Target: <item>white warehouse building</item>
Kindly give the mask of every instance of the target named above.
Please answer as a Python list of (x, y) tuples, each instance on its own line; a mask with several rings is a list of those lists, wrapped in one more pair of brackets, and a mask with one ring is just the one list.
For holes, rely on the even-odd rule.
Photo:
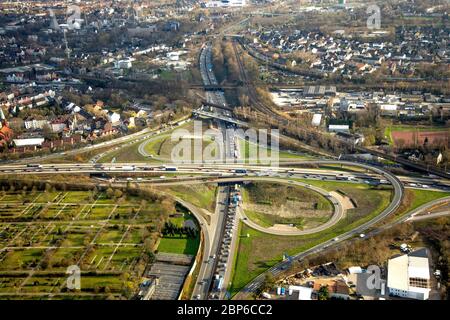
[(390, 295), (421, 300), (426, 300), (429, 298), (430, 288), (430, 280), (429, 257), (428, 251), (426, 248), (422, 248), (413, 252), (396, 257), (388, 260), (388, 274), (387, 285)]

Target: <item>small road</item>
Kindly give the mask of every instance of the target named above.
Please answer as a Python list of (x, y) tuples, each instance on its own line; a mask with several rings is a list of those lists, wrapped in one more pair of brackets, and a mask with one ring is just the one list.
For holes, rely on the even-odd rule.
[(445, 216), (450, 215), (450, 210), (446, 210), (448, 211), (443, 211), (432, 213), (425, 215), (423, 215), (411, 217), (408, 221), (417, 221), (431, 219)]
[(145, 149), (148, 144), (154, 141), (158, 140), (162, 140), (166, 138), (170, 138), (170, 135), (158, 135), (156, 136), (146, 140), (139, 145), (138, 149), (139, 155), (140, 153), (143, 157), (150, 158), (150, 157), (156, 160), (167, 161), (171, 161), (171, 159), (166, 158), (162, 158), (158, 156), (153, 154), (149, 154)]
[(450, 196), (448, 197), (441, 198), (425, 204), (412, 211), (406, 216), (402, 217), (402, 221), (416, 221), (434, 218), (450, 215), (450, 210), (446, 210), (427, 214), (435, 208), (450, 203)]

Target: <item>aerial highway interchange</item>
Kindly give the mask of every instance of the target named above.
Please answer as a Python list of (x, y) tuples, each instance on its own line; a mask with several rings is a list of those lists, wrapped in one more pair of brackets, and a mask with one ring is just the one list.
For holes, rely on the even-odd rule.
[[(415, 176), (397, 176), (379, 166), (358, 162), (335, 159), (325, 160), (309, 160), (279, 159), (279, 166), (247, 164), (241, 157), (241, 151), (234, 137), (225, 141), (228, 145), (223, 159), (189, 164), (171, 162), (166, 159), (148, 154), (145, 150), (145, 145), (176, 127), (180, 123), (175, 122), (158, 130), (146, 129), (130, 135), (99, 144), (71, 151), (16, 161), (0, 165), (0, 175), (19, 175), (90, 174), (102, 184), (108, 185), (120, 185), (132, 183), (162, 186), (213, 183), (219, 184), (215, 214), (209, 212), (209, 222), (205, 218), (204, 211), (180, 198), (175, 196), (176, 201), (191, 211), (200, 224), (204, 240), (202, 246), (202, 261), (195, 286), (192, 293), (193, 299), (224, 299), (224, 291), (214, 294), (214, 282), (219, 271), (228, 285), (236, 248), (235, 239), (240, 236), (237, 232), (237, 220), (261, 232), (283, 236), (292, 236), (316, 233), (330, 228), (340, 220), (345, 212), (341, 201), (327, 191), (308, 183), (296, 180), (340, 181), (373, 185), (390, 185), (394, 191), (390, 204), (374, 218), (334, 238), (330, 239), (292, 257), (297, 260), (361, 235), (394, 212), (400, 206), (404, 193), (404, 188), (424, 189), (446, 191), (450, 190), (450, 181), (429, 175)], [(333, 206), (333, 216), (326, 223), (314, 228), (303, 230), (274, 230), (262, 227), (247, 218), (243, 210), (233, 206), (229, 199), (231, 187), (249, 181), (264, 181), (298, 186), (309, 189), (322, 195), (330, 200)], [(226, 101), (222, 91), (206, 91), (206, 101), (219, 107), (203, 107), (193, 112), (194, 116), (215, 121), (219, 131), (225, 132), (228, 126), (246, 126), (246, 123), (233, 118), (230, 112), (220, 106), (226, 107)], [(161, 162), (157, 163), (138, 162), (134, 163), (106, 162), (98, 162), (110, 151), (116, 152), (127, 146), (139, 144), (139, 151), (143, 156)], [(211, 49), (207, 43), (201, 51), (199, 59), (202, 77), (205, 85), (218, 85), (211, 68)], [(56, 163), (58, 158), (107, 147), (110, 148), (96, 155), (87, 163)], [(241, 292), (252, 292), (260, 285), (264, 278), (262, 273), (249, 283)], [(282, 261), (266, 271), (276, 275), (283, 271), (289, 262)], [(359, 169), (352, 172), (347, 172), (340, 170), (343, 166)], [(219, 262), (219, 255), (226, 249), (225, 259)], [(412, 218), (412, 214), (404, 217), (402, 221)], [(320, 167), (334, 165), (334, 169)], [(185, 118), (182, 123), (190, 120)], [(52, 159), (52, 163), (45, 162)]]
[[(224, 291), (214, 289), (218, 274), (224, 279), (225, 287), (229, 284), (236, 251), (236, 238), (240, 236), (238, 232), (238, 224), (243, 223), (256, 230), (269, 234), (281, 236), (295, 236), (311, 234), (326, 230), (336, 224), (346, 214), (341, 200), (328, 191), (303, 181), (338, 181), (350, 184), (383, 185), (391, 187), (393, 193), (389, 205), (375, 217), (340, 235), (329, 239), (291, 257), (295, 260), (300, 260), (308, 256), (349, 240), (368, 237), (386, 228), (374, 228), (378, 223), (396, 211), (401, 204), (405, 188), (424, 190), (450, 191), (450, 181), (428, 174), (409, 176), (395, 175), (381, 166), (360, 162), (336, 159), (316, 160), (297, 160), (290, 158), (279, 158), (279, 166), (248, 164), (242, 157), (242, 152), (235, 136), (225, 141), (227, 148), (223, 159), (196, 163), (174, 163), (167, 159), (152, 155), (145, 151), (146, 144), (167, 134), (181, 123), (186, 123), (191, 119), (184, 119), (155, 130), (145, 129), (136, 133), (109, 141), (75, 150), (7, 162), (0, 165), (0, 175), (20, 176), (25, 175), (90, 175), (101, 185), (122, 186), (126, 184), (137, 184), (159, 186), (168, 186), (206, 184), (219, 184), (215, 212), (209, 212), (206, 219), (204, 210), (175, 195), (175, 200), (190, 211), (198, 221), (202, 232), (201, 262), (192, 295), (192, 299), (222, 299), (227, 298)], [(260, 226), (246, 217), (245, 212), (230, 201), (232, 193), (242, 184), (251, 181), (263, 181), (290, 185), (308, 189), (325, 197), (331, 201), (333, 208), (332, 217), (325, 223), (316, 227), (304, 230), (276, 230)], [(229, 128), (249, 126), (248, 124), (231, 116), (222, 90), (206, 91), (205, 101), (209, 104), (193, 111), (194, 116), (215, 123), (218, 131), (224, 133)], [(101, 162), (102, 158), (110, 152), (119, 152), (126, 147), (139, 144), (138, 151), (145, 158), (151, 158), (152, 162)], [(200, 51), (199, 63), (204, 86), (219, 85), (212, 70), (210, 45), (206, 43)], [(240, 291), (246, 293), (254, 292), (262, 283), (267, 272), (278, 275), (289, 265), (290, 261), (281, 261), (255, 278)], [(61, 158), (99, 149), (107, 149), (92, 157), (88, 163), (56, 162)], [(392, 224), (398, 224), (410, 219), (414, 219), (414, 215), (428, 209), (433, 204), (448, 201), (448, 197), (424, 205)], [(339, 170), (343, 167), (358, 169), (350, 172)], [(437, 216), (447, 215), (449, 212), (439, 212)], [(364, 234), (370, 229), (370, 233)]]

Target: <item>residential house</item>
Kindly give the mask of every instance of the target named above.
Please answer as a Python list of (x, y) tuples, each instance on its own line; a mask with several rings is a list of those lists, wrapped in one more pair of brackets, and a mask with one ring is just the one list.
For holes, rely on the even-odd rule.
[(41, 120), (31, 119), (33, 120), (28, 120), (24, 121), (24, 123), (25, 129), (30, 130), (43, 129), (44, 127), (49, 125), (49, 121), (47, 120)]
[(394, 104), (382, 104), (378, 107), (380, 108), (380, 114), (383, 116), (397, 116), (398, 114), (398, 106)]
[(120, 124), (120, 120), (121, 118), (120, 114), (112, 111), (108, 111), (107, 114), (108, 121), (113, 125), (117, 125)]
[(329, 298), (344, 299), (350, 299), (350, 291), (348, 286), (343, 280), (335, 279), (317, 279), (315, 280), (314, 281), (313, 288), (313, 292), (317, 294), (321, 288), (325, 286), (328, 290)]

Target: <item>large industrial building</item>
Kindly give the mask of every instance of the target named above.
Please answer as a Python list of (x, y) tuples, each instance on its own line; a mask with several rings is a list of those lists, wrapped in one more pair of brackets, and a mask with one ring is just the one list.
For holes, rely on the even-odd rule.
[(424, 248), (388, 260), (388, 275), (387, 284), (390, 295), (421, 300), (426, 300), (429, 298), (430, 288), (430, 280), (429, 257), (428, 250)]

